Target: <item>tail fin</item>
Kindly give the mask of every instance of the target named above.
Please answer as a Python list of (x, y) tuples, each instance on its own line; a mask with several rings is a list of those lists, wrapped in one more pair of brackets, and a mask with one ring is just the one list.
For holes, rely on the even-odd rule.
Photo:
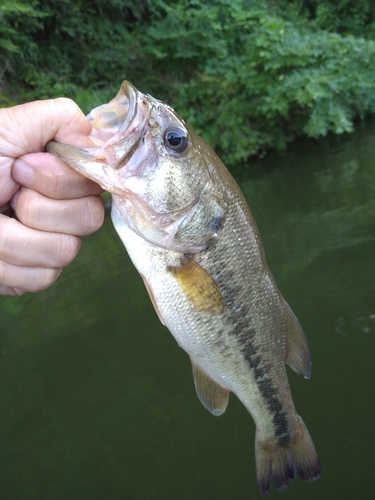
[(298, 422), (294, 430), (289, 439), (285, 442), (276, 438), (270, 438), (264, 437), (259, 429), (257, 429), (255, 444), (255, 449), (258, 485), (263, 495), (268, 496), (270, 492), (272, 477), (278, 490), (282, 490), (287, 487), (290, 481), (294, 479), (296, 470), (304, 481), (312, 481), (319, 478), (321, 474), (321, 468), (314, 444), (305, 425), (300, 417), (298, 417)]

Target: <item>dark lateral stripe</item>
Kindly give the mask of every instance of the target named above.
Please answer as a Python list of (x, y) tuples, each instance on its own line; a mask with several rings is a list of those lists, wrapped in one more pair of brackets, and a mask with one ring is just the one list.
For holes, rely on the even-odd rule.
[(242, 321), (237, 324), (232, 333), (236, 338), (239, 345), (240, 349), (249, 365), (253, 374), (259, 390), (265, 401), (267, 408), (273, 417), (272, 420), (275, 431), (275, 435), (281, 443), (286, 443), (290, 440), (287, 415), (278, 396), (278, 391), (274, 386), (271, 379), (267, 375), (267, 370), (263, 367), (262, 358), (253, 340), (255, 335), (255, 329), (246, 329)]
[(288, 441), (289, 437), (287, 415), (283, 408), (282, 404), (277, 396), (277, 391), (272, 384), (271, 380), (267, 378), (262, 378), (264, 379), (256, 380), (257, 385), (260, 391), (266, 402), (267, 407), (273, 416), (272, 420), (275, 428), (275, 436), (279, 438), (282, 441)]

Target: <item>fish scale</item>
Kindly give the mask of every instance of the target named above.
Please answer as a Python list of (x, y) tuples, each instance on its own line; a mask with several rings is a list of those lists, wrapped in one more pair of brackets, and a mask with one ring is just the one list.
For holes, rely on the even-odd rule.
[(284, 489), (297, 472), (304, 481), (312, 481), (320, 476), (320, 465), (313, 442), (293, 403), (286, 374), (285, 363), (298, 373), (310, 378), (311, 364), (306, 338), (297, 320), (282, 296), (267, 265), (258, 229), (240, 189), (218, 157), (184, 122), (173, 109), (150, 96), (142, 94), (128, 82), (124, 82), (117, 96), (110, 102), (92, 110), (88, 118), (92, 121), (96, 147), (81, 149), (52, 142), (47, 145), (47, 150), (55, 154), (80, 173), (97, 182), (113, 194), (112, 213), (113, 223), (133, 262), (141, 275), (159, 318), (190, 357), (197, 395), (204, 406), (216, 416), (225, 412), (230, 391), (238, 397), (252, 416), (256, 424), (255, 453), (258, 483), (262, 494), (269, 495), (272, 479), (279, 490)]

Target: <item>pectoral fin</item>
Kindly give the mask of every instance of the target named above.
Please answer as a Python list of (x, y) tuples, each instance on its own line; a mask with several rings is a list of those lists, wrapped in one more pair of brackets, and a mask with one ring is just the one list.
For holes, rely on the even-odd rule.
[(179, 267), (170, 267), (169, 270), (176, 279), (185, 295), (197, 310), (197, 311), (211, 314), (220, 314), (224, 307), (223, 299), (220, 291), (217, 285), (208, 272), (192, 259), (187, 256)]
[(210, 411), (213, 415), (218, 416), (224, 413), (228, 403), (230, 391), (221, 387), (192, 362), (192, 368), (194, 380), (197, 396), (205, 408)]
[(287, 342), (286, 363), (297, 373), (302, 375), (308, 379), (311, 375), (311, 361), (310, 354), (306, 338), (303, 332), (302, 328), (294, 314), (287, 303), (285, 301), (285, 316), (287, 327)]

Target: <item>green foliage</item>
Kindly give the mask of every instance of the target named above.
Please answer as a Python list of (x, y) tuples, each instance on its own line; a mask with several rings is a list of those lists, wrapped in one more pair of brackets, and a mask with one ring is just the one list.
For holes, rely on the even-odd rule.
[(206, 2), (195, 0), (149, 0), (109, 1), (69, 0), (54, 1), (4, 0), (0, 10), (0, 64), (4, 69), (3, 79), (26, 100), (66, 95), (75, 99), (86, 111), (114, 96), (122, 80), (129, 79), (141, 90), (150, 93), (172, 105), (223, 157), (227, 164), (234, 164), (271, 147), (281, 148), (298, 135), (318, 137), (329, 132), (339, 133), (352, 131), (355, 118), (375, 111), (375, 82), (373, 69), (375, 42), (371, 40), (373, 24), (371, 3), (364, 0), (321, 1), (313, 0), (213, 0)]
[(374, 3), (369, 0), (301, 0), (297, 2), (290, 2), (286, 0), (274, 0), (282, 5), (282, 12), (286, 13), (287, 18), (291, 17), (298, 23), (301, 19), (303, 23), (308, 19), (311, 29), (324, 30), (332, 32), (336, 32), (343, 35), (353, 35), (358, 37), (373, 38), (375, 26), (374, 20), (375, 8)]

